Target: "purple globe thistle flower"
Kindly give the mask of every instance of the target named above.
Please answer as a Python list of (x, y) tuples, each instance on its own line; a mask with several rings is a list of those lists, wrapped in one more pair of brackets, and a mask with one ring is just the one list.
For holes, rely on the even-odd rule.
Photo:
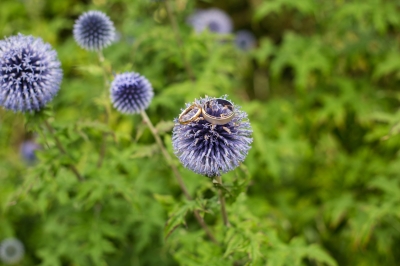
[(37, 143), (31, 140), (27, 140), (22, 143), (20, 147), (20, 154), (23, 159), (29, 164), (33, 164), (36, 160), (36, 155), (35, 153), (40, 147)]
[(0, 41), (0, 105), (10, 110), (24, 112), (29, 111), (38, 110), (45, 106), (57, 93), (60, 88), (63, 74), (62, 75), (61, 65), (57, 57), (57, 54), (48, 43), (44, 43), (42, 39), (19, 34)]
[(125, 72), (117, 75), (111, 85), (110, 93), (111, 95), (111, 100), (115, 108), (122, 113), (129, 114), (138, 113), (146, 109), (149, 105), (154, 95), (152, 86), (148, 80), (144, 77), (137, 73), (133, 72)]
[(0, 244), (0, 259), (6, 264), (14, 264), (20, 261), (23, 257), (25, 252), (24, 247), (24, 246), (21, 241), (15, 238), (10, 238), (3, 240)]
[[(226, 124), (222, 125), (214, 125), (207, 121), (201, 116), (194, 121), (187, 124), (180, 124), (178, 119), (174, 119), (175, 125), (173, 131), (172, 141), (174, 152), (184, 166), (196, 173), (210, 177), (215, 177), (235, 169), (239, 164), (245, 160), (252, 143), (252, 130), (246, 113), (240, 110), (240, 106), (234, 106), (234, 118)], [(194, 102), (200, 106), (203, 106), (207, 113), (212, 116), (219, 117), (223, 114), (228, 114), (229, 110), (217, 102), (215, 98), (207, 97)], [(197, 111), (194, 109), (186, 115), (191, 116)], [(209, 102), (208, 107), (204, 107), (205, 102)], [(191, 105), (187, 103), (187, 108)]]
[(237, 32), (236, 31), (235, 41), (235, 45), (240, 49), (246, 51), (251, 49), (255, 47), (256, 43), (256, 39), (253, 33), (247, 30), (241, 30)]
[(216, 33), (223, 34), (231, 33), (233, 28), (233, 24), (231, 19), (227, 13), (222, 10), (216, 8), (212, 8), (207, 10), (200, 10), (196, 11), (193, 15), (188, 18), (188, 23), (193, 27), (195, 31), (199, 33), (207, 29), (208, 29), (212, 32)]
[(101, 50), (109, 45), (115, 41), (115, 28), (113, 23), (108, 16), (103, 13), (99, 11), (90, 11), (81, 15), (76, 21), (74, 25), (73, 33), (75, 40), (81, 48), (88, 50)]

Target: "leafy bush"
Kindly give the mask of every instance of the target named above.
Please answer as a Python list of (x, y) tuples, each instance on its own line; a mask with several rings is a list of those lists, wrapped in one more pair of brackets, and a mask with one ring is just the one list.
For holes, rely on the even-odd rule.
[[(40, 37), (57, 51), (64, 73), (61, 89), (50, 105), (40, 112), (23, 114), (0, 109), (0, 240), (17, 237), (25, 245), (25, 255), (20, 265), (381, 265), (398, 265), (400, 258), (400, 207), (399, 105), (400, 95), (396, 90), (400, 83), (400, 5), (395, 1), (376, 0), (352, 1), (279, 0), (257, 1), (159, 1), (99, 0), (87, 1), (3, 0), (0, 4), (0, 26), (3, 36), (22, 34)], [(226, 94), (249, 115), (254, 141), (246, 161), (236, 169), (222, 176), (223, 186), (213, 183), (211, 179), (193, 173), (181, 166), (173, 154), (171, 131), (184, 103), (206, 95), (218, 97)], [(109, 90), (113, 75), (127, 71), (139, 72), (152, 83), (155, 95), (146, 112), (156, 129), (151, 132), (146, 116), (121, 114), (111, 106)], [(88, 10), (102, 10), (114, 21), (120, 39), (100, 54), (83, 50), (74, 41), (72, 31), (75, 19)], [(243, 51), (234, 47), (234, 34), (219, 35), (209, 31), (195, 33), (186, 21), (196, 8), (217, 7), (228, 12), (233, 19), (236, 30), (249, 29), (257, 36), (258, 46), (250, 51)], [(25, 141), (33, 139), (42, 147), (36, 151), (36, 164), (27, 164), (21, 156), (20, 147)], [(230, 227), (225, 225), (218, 194), (224, 194)], [(180, 189), (174, 168), (187, 186), (187, 194)], [(153, 135), (156, 130), (165, 149), (161, 149)], [(215, 240), (197, 221), (202, 218)]]

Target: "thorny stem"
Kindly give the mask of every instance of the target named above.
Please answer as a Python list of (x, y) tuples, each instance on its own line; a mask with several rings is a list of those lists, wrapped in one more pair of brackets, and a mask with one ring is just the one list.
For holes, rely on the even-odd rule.
[[(221, 210), (223, 221), (225, 226), (230, 227), (230, 222), (229, 224), (228, 216), (226, 211), (226, 207), (225, 200), (222, 189), (220, 189), (218, 190), (220, 205), (221, 203)], [(222, 186), (222, 180), (221, 176), (217, 176), (216, 179), (216, 180), (221, 188)]]
[[(149, 118), (144, 110), (142, 110), (141, 113), (143, 119), (148, 126), (161, 150), (163, 155), (172, 169), (181, 188), (187, 200), (193, 200), (193, 199), (189, 193), (179, 172), (177, 168), (173, 163), (172, 159), (170, 155), (167, 151), (156, 129), (153, 125)], [(208, 227), (203, 218), (202, 218), (197, 210), (194, 210), (194, 214), (196, 219), (200, 225), (205, 231), (208, 236), (214, 243), (218, 243), (214, 236)]]
[(165, 2), (167, 13), (173, 29), (178, 46), (187, 74), (192, 81), (193, 83), (195, 80), (195, 76), (192, 68), (190, 64), (185, 55), (184, 49), (184, 45), (180, 34), (179, 27), (176, 20), (175, 15), (173, 11), (169, 0), (166, 0)]
[[(57, 147), (60, 151), (62, 154), (67, 155), (69, 156), (66, 151), (62, 144), (56, 135), (55, 135), (53, 127), (49, 124), (47, 120), (45, 118), (44, 123), (44, 124), (54, 139)], [(68, 164), (68, 166), (73, 173), (74, 173), (80, 182), (84, 181), (84, 179), (80, 174), (76, 167), (72, 164)]]

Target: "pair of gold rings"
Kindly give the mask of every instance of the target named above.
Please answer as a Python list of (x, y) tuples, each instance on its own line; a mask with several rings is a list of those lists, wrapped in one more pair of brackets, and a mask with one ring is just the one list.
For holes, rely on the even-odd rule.
[[(203, 106), (196, 103), (193, 104), (187, 108), (180, 114), (178, 119), (179, 123), (184, 125), (195, 121), (199, 118), (202, 113), (203, 119), (214, 125), (224, 125), (231, 121), (235, 116), (233, 104), (229, 101), (222, 99), (216, 98), (218, 99), (213, 99), (205, 102)], [(226, 115), (222, 113), (220, 117), (213, 116), (207, 113), (206, 110), (207, 108), (211, 108), (211, 104), (212, 100), (218, 104), (220, 104), (231, 111), (231, 113)]]

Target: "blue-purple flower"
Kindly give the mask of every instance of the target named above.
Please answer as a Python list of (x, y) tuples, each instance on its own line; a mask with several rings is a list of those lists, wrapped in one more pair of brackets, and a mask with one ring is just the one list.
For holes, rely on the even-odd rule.
[(251, 49), (255, 47), (256, 43), (256, 39), (253, 33), (247, 30), (239, 30), (241, 31), (237, 31), (235, 37), (235, 45), (240, 49), (246, 51)]
[(149, 105), (154, 95), (152, 86), (148, 80), (144, 77), (137, 73), (133, 72), (127, 72), (120, 74), (116, 75), (114, 80), (111, 85), (110, 94), (112, 103), (115, 108), (122, 113), (129, 114), (138, 113), (146, 109)]
[(188, 19), (188, 23), (193, 27), (195, 31), (199, 33), (207, 29), (212, 32), (216, 33), (223, 34), (231, 33), (233, 28), (233, 24), (231, 19), (227, 13), (222, 10), (215, 8), (204, 10), (198, 10), (192, 15)]
[[(252, 143), (252, 130), (246, 113), (240, 110), (240, 106), (234, 106), (235, 117), (225, 125), (214, 125), (200, 117), (194, 121), (188, 124), (180, 124), (177, 118), (174, 120), (175, 124), (173, 131), (172, 141), (174, 152), (184, 166), (196, 173), (210, 177), (219, 176), (236, 168), (239, 164), (245, 160)], [(229, 111), (214, 99), (216, 98), (206, 97), (194, 102), (197, 104), (204, 107), (206, 112), (215, 117), (219, 117)], [(208, 101), (210, 103), (207, 108), (203, 105)], [(186, 115), (192, 115), (190, 112)], [(186, 105), (188, 108), (191, 104)]]
[(48, 43), (44, 43), (42, 39), (19, 34), (0, 41), (0, 105), (10, 110), (26, 112), (27, 111), (39, 110), (52, 100), (59, 90), (63, 75), (60, 62), (57, 57), (57, 54)]
[(4, 262), (6, 264), (14, 264), (19, 262), (23, 257), (25, 252), (24, 247), (24, 246), (21, 241), (15, 238), (7, 238), (0, 243), (0, 260)]
[(33, 164), (36, 160), (36, 150), (37, 150), (41, 147), (35, 141), (31, 140), (27, 140), (22, 143), (20, 147), (20, 154), (21, 156), (27, 164)]
[(75, 40), (83, 49), (90, 50), (101, 50), (108, 46), (116, 40), (115, 34), (116, 34), (115, 28), (113, 23), (108, 16), (103, 13), (99, 11), (90, 11), (81, 15), (76, 21), (74, 25), (73, 33)]

